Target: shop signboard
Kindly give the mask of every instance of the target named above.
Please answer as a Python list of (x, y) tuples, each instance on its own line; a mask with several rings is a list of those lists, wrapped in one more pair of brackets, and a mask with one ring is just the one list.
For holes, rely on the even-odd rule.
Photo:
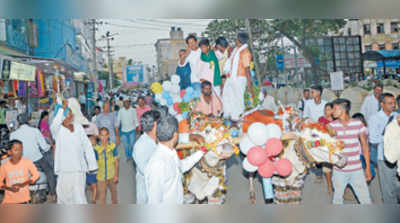
[(34, 66), (16, 62), (12, 61), (14, 62), (11, 62), (10, 73), (10, 79), (14, 80), (31, 81), (35, 81), (36, 67)]
[(342, 71), (337, 71), (339, 72), (331, 72), (330, 75), (331, 86), (331, 90), (335, 91), (344, 90), (344, 76)]

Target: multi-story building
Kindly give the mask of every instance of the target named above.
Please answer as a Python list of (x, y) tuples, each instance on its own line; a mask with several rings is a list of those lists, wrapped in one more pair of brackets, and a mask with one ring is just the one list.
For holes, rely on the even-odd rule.
[(350, 19), (342, 30), (340, 34), (345, 36), (360, 35), (362, 38), (362, 48), (363, 52), (374, 50), (398, 50), (400, 47), (400, 19)]
[(175, 73), (179, 58), (178, 53), (180, 49), (186, 49), (186, 44), (184, 38), (184, 34), (181, 28), (171, 27), (170, 34), (170, 38), (166, 39), (158, 39), (155, 45), (157, 56), (158, 76), (159, 74), (160, 78), (165, 80)]
[(125, 71), (127, 63), (127, 58), (125, 57), (120, 57), (117, 59), (112, 60), (113, 64), (113, 72), (119, 79), (120, 80), (124, 79), (123, 78), (122, 76)]
[[(381, 50), (399, 50), (400, 46), (400, 19), (350, 19), (345, 26), (341, 31), (340, 35), (360, 35), (362, 38), (362, 52)], [(364, 63), (364, 68), (366, 73), (383, 74), (383, 65), (382, 61), (370, 61), (366, 60)], [(400, 61), (386, 61), (386, 73), (395, 73), (399, 70), (400, 66)]]

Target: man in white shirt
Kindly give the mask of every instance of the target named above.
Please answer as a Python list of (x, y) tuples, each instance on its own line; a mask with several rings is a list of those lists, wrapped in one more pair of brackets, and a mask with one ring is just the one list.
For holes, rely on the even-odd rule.
[(366, 97), (363, 102), (360, 112), (363, 114), (365, 119), (368, 120), (375, 114), (379, 111), (379, 95), (382, 94), (383, 89), (383, 85), (378, 84), (376, 85), (375, 85), (373, 94)]
[[(319, 118), (323, 116), (324, 116), (324, 114), (325, 106), (327, 102), (321, 99), (322, 91), (323, 93), (323, 88), (320, 86), (313, 86), (312, 88), (311, 86), (311, 91), (312, 99), (308, 100), (305, 105), (304, 113), (303, 114), (303, 118), (308, 118), (312, 120), (312, 122), (318, 122)], [(316, 175), (316, 182), (318, 183), (322, 182), (322, 174), (323, 176), (322, 170), (319, 166), (310, 170)]]
[(137, 141), (134, 146), (133, 157), (136, 164), (136, 204), (146, 204), (148, 199), (145, 184), (144, 171), (153, 153), (157, 147), (157, 134), (156, 136), (157, 122), (161, 116), (160, 112), (153, 110), (144, 113), (141, 118), (141, 126), (143, 133)]
[(48, 182), (51, 199), (55, 202), (56, 188), (56, 179), (52, 168), (49, 163), (43, 155), (41, 151), (46, 152), (50, 151), (50, 145), (48, 145), (45, 139), (39, 129), (32, 127), (28, 125), (30, 117), (25, 114), (21, 114), (17, 116), (19, 127), (18, 129), (10, 134), (10, 141), (15, 139), (20, 140), (23, 144), (23, 157), (32, 160), (36, 167), (45, 173)]
[(262, 104), (262, 108), (264, 109), (273, 111), (274, 113), (277, 112), (278, 107), (277, 106), (275, 102), (275, 100), (272, 96), (268, 94), (267, 90), (264, 90), (264, 99)]
[(118, 116), (117, 121), (118, 125), (121, 125), (121, 136), (123, 144), (125, 148), (125, 154), (127, 159), (127, 163), (129, 161), (133, 161), (132, 153), (134, 144), (135, 144), (135, 135), (137, 128), (139, 125), (137, 118), (137, 116), (136, 109), (132, 108), (131, 103), (128, 97), (127, 97), (123, 99), (123, 108), (118, 112)]
[(373, 115), (368, 121), (369, 137), (371, 160), (371, 162), (377, 164), (379, 173), (379, 179), (381, 186), (382, 197), (385, 204), (397, 204), (397, 199), (394, 195), (396, 190), (397, 182), (397, 177), (396, 168), (385, 160), (384, 155), (384, 137), (385, 127), (389, 124), (390, 120), (394, 117), (396, 113), (394, 113), (395, 107), (395, 98), (392, 94), (388, 93), (381, 94), (379, 99), (382, 110)]
[(182, 179), (183, 173), (189, 171), (203, 156), (207, 151), (204, 147), (185, 159), (180, 160), (175, 149), (178, 141), (178, 121), (172, 116), (169, 115), (161, 118), (157, 125), (157, 136), (159, 143), (157, 148), (150, 159), (146, 167), (144, 172), (146, 189), (148, 197), (148, 204), (183, 204), (184, 196)]
[(185, 64), (188, 63), (190, 64), (191, 72), (191, 81), (192, 85), (195, 83), (200, 83), (201, 69), (200, 65), (201, 61), (201, 50), (198, 45), (196, 36), (192, 34), (186, 38), (186, 44), (188, 45), (188, 49), (186, 50), (185, 55), (186, 59), (185, 60)]
[(305, 106), (308, 100), (310, 100), (310, 90), (308, 89), (304, 89), (303, 92), (303, 98), (298, 102), (297, 109), (301, 112), (300, 116), (304, 112)]
[(305, 104), (303, 118), (308, 118), (312, 120), (314, 122), (318, 122), (319, 118), (323, 116), (324, 116), (324, 112), (325, 106), (327, 102), (321, 99), (322, 91), (323, 93), (323, 88), (320, 86), (315, 86), (311, 87), (312, 90), (311, 95), (312, 93), (312, 99), (307, 101)]

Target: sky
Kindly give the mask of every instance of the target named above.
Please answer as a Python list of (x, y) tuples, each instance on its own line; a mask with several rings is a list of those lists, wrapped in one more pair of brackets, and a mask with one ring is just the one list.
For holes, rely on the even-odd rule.
[(108, 31), (112, 34), (116, 34), (113, 41), (110, 41), (114, 51), (113, 55), (113, 59), (124, 56), (128, 59), (131, 58), (135, 61), (141, 61), (145, 64), (156, 65), (156, 53), (154, 45), (158, 39), (165, 38), (169, 38), (169, 31), (172, 26), (181, 27), (184, 32), (184, 37), (189, 33), (195, 32), (199, 35), (203, 32), (211, 20), (207, 19), (162, 19), (140, 18), (135, 18), (131, 19), (126, 19), (98, 20), (103, 22), (103, 24), (98, 26), (98, 30), (96, 34), (98, 40), (96, 45), (101, 47), (106, 46), (106, 40), (100, 40), (102, 36)]

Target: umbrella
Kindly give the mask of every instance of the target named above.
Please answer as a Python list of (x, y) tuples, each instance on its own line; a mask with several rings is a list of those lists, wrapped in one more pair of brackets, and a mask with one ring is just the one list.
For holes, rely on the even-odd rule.
[(265, 86), (273, 86), (273, 83), (271, 81), (267, 80), (265, 80), (262, 85)]

